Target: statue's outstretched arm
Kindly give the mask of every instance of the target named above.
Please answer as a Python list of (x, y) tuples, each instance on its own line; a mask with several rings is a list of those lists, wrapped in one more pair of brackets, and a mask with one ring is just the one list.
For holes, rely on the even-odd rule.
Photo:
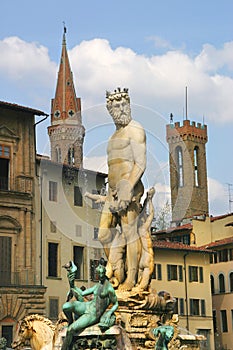
[(86, 197), (90, 199), (95, 201), (97, 203), (104, 203), (106, 200), (106, 196), (101, 195), (97, 194), (94, 194), (87, 192), (83, 195)]

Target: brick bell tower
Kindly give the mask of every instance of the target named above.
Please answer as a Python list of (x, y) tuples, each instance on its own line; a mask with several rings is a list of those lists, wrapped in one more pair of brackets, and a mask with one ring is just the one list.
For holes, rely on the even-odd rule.
[(205, 146), (208, 140), (207, 133), (207, 126), (200, 123), (190, 122), (190, 120), (186, 119), (181, 126), (179, 122), (167, 125), (166, 130), (166, 136), (169, 147), (170, 182), (171, 192), (172, 214), (172, 221), (178, 223), (184, 218), (192, 217), (196, 215), (208, 215), (208, 203), (207, 172), (206, 165), (206, 150)]
[(51, 124), (48, 128), (48, 132), (50, 140), (51, 152), (51, 160), (60, 163), (66, 164), (77, 167), (82, 167), (83, 163), (83, 143), (85, 134), (85, 130), (82, 124), (81, 109), (81, 99), (76, 97), (72, 73), (67, 52), (66, 43), (66, 28), (64, 27), (62, 46), (62, 50), (59, 69), (55, 96), (51, 101)]

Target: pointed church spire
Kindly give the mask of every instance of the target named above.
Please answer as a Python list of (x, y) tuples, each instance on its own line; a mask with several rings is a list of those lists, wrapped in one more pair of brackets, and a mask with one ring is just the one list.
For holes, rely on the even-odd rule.
[(70, 65), (66, 44), (66, 28), (64, 23), (64, 28), (62, 44), (62, 49), (58, 75), (55, 96), (51, 103), (51, 126), (47, 129), (50, 137), (51, 149), (51, 158), (53, 161), (65, 163), (74, 166), (78, 167), (82, 166), (83, 156), (84, 127), (82, 126), (81, 111), (81, 99), (76, 97), (76, 94), (73, 80), (73, 76)]

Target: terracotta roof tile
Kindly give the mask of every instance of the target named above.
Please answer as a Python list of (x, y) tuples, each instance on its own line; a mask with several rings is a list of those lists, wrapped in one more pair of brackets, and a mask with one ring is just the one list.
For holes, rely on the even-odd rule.
[(169, 249), (173, 250), (190, 251), (202, 253), (209, 253), (212, 252), (204, 247), (200, 247), (192, 246), (184, 244), (178, 242), (174, 242), (163, 240), (154, 240), (153, 243), (153, 247), (156, 249)]
[(217, 241), (212, 242), (201, 247), (202, 248), (206, 249), (213, 248), (226, 245), (231, 244), (233, 244), (233, 236), (231, 237), (226, 238), (219, 240), (215, 240)]

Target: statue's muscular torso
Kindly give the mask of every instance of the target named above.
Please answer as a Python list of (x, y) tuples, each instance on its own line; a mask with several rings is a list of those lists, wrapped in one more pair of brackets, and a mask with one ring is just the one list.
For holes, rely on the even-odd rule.
[(135, 164), (144, 171), (145, 165), (145, 134), (143, 129), (140, 124), (132, 120), (127, 126), (123, 127), (115, 132), (112, 136), (109, 141), (107, 150), (108, 158), (108, 174), (109, 184), (110, 190), (114, 191), (116, 187), (120, 180), (125, 179), (129, 179)]

